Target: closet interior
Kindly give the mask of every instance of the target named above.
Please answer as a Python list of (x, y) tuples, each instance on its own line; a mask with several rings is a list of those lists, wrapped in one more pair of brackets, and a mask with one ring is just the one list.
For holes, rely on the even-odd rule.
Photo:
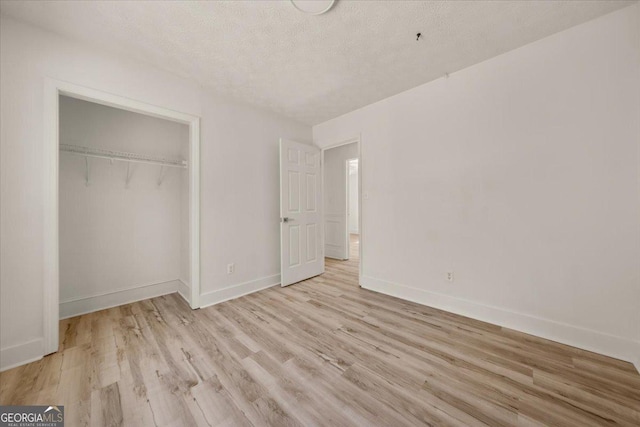
[(65, 96), (59, 96), (59, 211), (60, 319), (177, 291), (186, 296), (189, 285), (189, 181), (188, 173), (189, 127), (184, 124)]

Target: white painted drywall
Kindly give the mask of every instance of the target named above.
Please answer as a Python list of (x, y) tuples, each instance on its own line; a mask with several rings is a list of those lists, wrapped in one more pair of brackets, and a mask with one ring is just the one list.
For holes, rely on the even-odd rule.
[[(629, 360), (640, 359), (640, 232), (639, 167), (640, 129), (640, 5), (636, 4), (505, 54), (314, 127), (314, 140), (323, 147), (360, 133), (363, 201), (362, 214), (364, 286), (501, 324)], [(456, 273), (453, 284), (444, 280), (447, 271)]]
[[(203, 116), (215, 118), (214, 124), (203, 125), (201, 130), (203, 141), (200, 154), (203, 158), (202, 177), (202, 211), (208, 218), (202, 221), (202, 247), (201, 251), (203, 280), (202, 285), (203, 294), (216, 292), (222, 289), (238, 285), (244, 289), (255, 281), (258, 287), (264, 287), (265, 281), (271, 284), (279, 283), (280, 265), (279, 134), (285, 138), (310, 143), (310, 128), (270, 113), (236, 104), (223, 104), (210, 97), (203, 99)], [(235, 264), (235, 273), (230, 275), (225, 272), (229, 263)], [(219, 299), (204, 298), (205, 304)], [(210, 164), (206, 165), (204, 159), (209, 159)]]
[(346, 164), (347, 160), (358, 157), (358, 143), (351, 143), (324, 151), (323, 177), (325, 232), (325, 255), (333, 258), (346, 259), (350, 256), (347, 241), (348, 226), (347, 221)]
[(358, 234), (359, 232), (358, 221), (359, 217), (358, 194), (358, 160), (350, 161), (349, 180), (349, 194), (348, 198), (349, 210), (349, 233), (354, 234)]
[[(122, 58), (81, 43), (3, 17), (0, 23), (0, 124), (0, 236), (0, 369), (41, 356), (43, 333), (43, 161), (41, 153), (44, 129), (44, 77), (65, 81), (201, 117), (201, 288), (204, 295), (215, 295), (208, 302), (217, 302), (216, 291), (232, 298), (249, 288), (279, 283), (279, 216), (278, 141), (280, 137), (308, 142), (312, 139), (310, 127), (268, 112), (223, 99), (206, 92), (197, 84), (143, 63)], [(225, 265), (230, 262), (236, 262), (236, 274), (227, 275)]]
[[(160, 175), (160, 166), (131, 162), (130, 188), (126, 188), (127, 163), (93, 158), (89, 159), (90, 185), (86, 185), (86, 171), (85, 158), (61, 151), (59, 181), (60, 304), (64, 303), (176, 280), (180, 278), (182, 251), (181, 209), (182, 175), (189, 176), (186, 169), (166, 168), (162, 185), (157, 185)], [(172, 158), (182, 158), (189, 145), (189, 129), (186, 125), (62, 96), (59, 102), (59, 143)], [(188, 258), (188, 247), (184, 253)]]

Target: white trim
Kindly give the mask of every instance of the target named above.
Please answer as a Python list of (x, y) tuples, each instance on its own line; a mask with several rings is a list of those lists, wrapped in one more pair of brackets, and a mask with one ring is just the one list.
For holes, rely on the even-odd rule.
[(275, 275), (269, 276), (254, 280), (230, 286), (222, 289), (212, 291), (201, 295), (201, 308), (207, 307), (213, 305), (227, 301), (246, 295), (268, 288), (281, 284), (281, 277), (279, 273)]
[(339, 249), (334, 249), (329, 246), (333, 246), (329, 244), (327, 245), (330, 247), (325, 247), (325, 257), (334, 259), (342, 261), (346, 261), (343, 257), (343, 255)]
[(200, 196), (200, 119), (195, 117), (190, 121), (189, 128), (189, 137), (190, 141), (189, 150), (189, 238), (190, 281), (189, 284), (190, 290), (189, 301), (191, 309), (196, 309), (200, 307), (200, 294), (201, 296), (200, 274)]
[(44, 79), (44, 134), (42, 151), (43, 155), (44, 202), (44, 262), (43, 295), (45, 303), (43, 309), (44, 344), (43, 349), (44, 354), (52, 353), (58, 350), (59, 290), (59, 240), (58, 217), (58, 175), (59, 169), (58, 150), (59, 94), (79, 99), (189, 125), (189, 213), (190, 225), (189, 229), (190, 285), (189, 305), (194, 309), (199, 307), (200, 283), (200, 117), (153, 105), (94, 89), (48, 78)]
[(359, 249), (359, 272), (358, 282), (361, 287), (361, 279), (364, 274), (364, 254), (363, 219), (363, 158), (362, 141), (360, 133), (357, 138), (358, 142), (358, 207)]
[(464, 316), (519, 331), (543, 338), (633, 363), (639, 368), (637, 356), (640, 342), (551, 320), (512, 311), (426, 290), (418, 289), (408, 286), (389, 282), (371, 277), (365, 276), (360, 279), (363, 288)]
[(178, 279), (164, 282), (134, 287), (110, 292), (93, 296), (79, 298), (72, 300), (60, 302), (60, 319), (64, 319), (81, 315), (118, 306), (160, 296), (178, 292), (181, 283)]
[(44, 267), (43, 272), (43, 346), (40, 350), (47, 354), (52, 353), (58, 350), (59, 310), (59, 218), (58, 197), (59, 185), (58, 181), (59, 157), (58, 143), (59, 105), (59, 91), (56, 81), (45, 79), (44, 98), (44, 134), (42, 151), (44, 187), (43, 244)]
[(43, 357), (43, 352), (44, 340), (41, 338), (37, 338), (26, 342), (9, 347), (0, 350), (0, 372), (8, 370), (24, 364), (33, 362), (39, 360)]
[(188, 303), (189, 303), (190, 288), (187, 284), (186, 285), (187, 281), (182, 279), (178, 279), (178, 287), (177, 291), (182, 298)]
[[(324, 162), (325, 151), (331, 149), (346, 145), (353, 143), (357, 143), (358, 151), (358, 210), (359, 242), (359, 283), (361, 287), (364, 268), (364, 258), (363, 254), (364, 250), (364, 230), (362, 218), (363, 216), (363, 195), (362, 191), (363, 185), (363, 156), (361, 135), (359, 133), (358, 135), (321, 148), (321, 178), (322, 182), (321, 186), (322, 192), (322, 197), (324, 197), (324, 174), (325, 160)], [(323, 251), (325, 248), (325, 241), (324, 218), (323, 216), (322, 245)], [(350, 239), (347, 223), (347, 239)]]

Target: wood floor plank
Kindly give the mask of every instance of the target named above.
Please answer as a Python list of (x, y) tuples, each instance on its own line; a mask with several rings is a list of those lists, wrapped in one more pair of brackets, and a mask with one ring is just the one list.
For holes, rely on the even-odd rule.
[(364, 290), (358, 286), (358, 247), (354, 241), (349, 261), (326, 260), (326, 273), (286, 288), (274, 287), (194, 312), (177, 293), (60, 321), (60, 351), (39, 361), (0, 373), (0, 404), (64, 404), (67, 425), (148, 426), (300, 426), (442, 425), (463, 426), (640, 426), (640, 373), (629, 363), (429, 307)]
[[(123, 419), (120, 393), (118, 383), (113, 383), (95, 392), (95, 393), (98, 398), (98, 402), (94, 405), (99, 407), (95, 409), (100, 409), (101, 415), (101, 425), (110, 427), (123, 426)], [(94, 404), (92, 401), (92, 407)]]

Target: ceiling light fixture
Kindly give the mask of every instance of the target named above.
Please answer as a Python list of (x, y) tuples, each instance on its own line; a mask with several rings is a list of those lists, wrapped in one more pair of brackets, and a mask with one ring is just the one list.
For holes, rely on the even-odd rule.
[(290, 0), (290, 3), (299, 11), (306, 14), (311, 15), (320, 15), (325, 13), (329, 11), (334, 5), (336, 0)]

